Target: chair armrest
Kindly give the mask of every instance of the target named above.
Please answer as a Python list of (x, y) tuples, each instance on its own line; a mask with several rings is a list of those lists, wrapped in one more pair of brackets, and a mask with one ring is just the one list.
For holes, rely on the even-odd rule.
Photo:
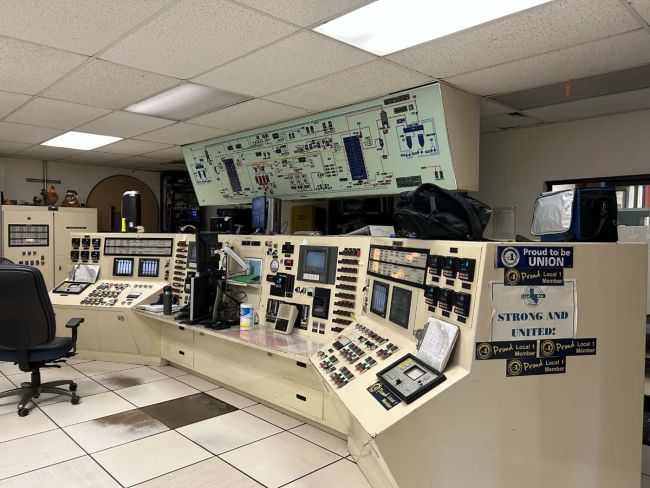
[(84, 322), (86, 320), (83, 318), (72, 318), (66, 323), (65, 327), (68, 328), (77, 328), (80, 324)]
[(77, 331), (78, 327), (86, 320), (83, 318), (71, 318), (65, 325), (66, 328), (72, 329), (72, 340), (73, 346), (68, 356), (72, 356), (76, 354)]

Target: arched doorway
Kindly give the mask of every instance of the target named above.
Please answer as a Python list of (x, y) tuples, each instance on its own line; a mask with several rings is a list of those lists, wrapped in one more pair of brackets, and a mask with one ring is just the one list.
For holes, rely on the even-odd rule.
[(124, 175), (118, 175), (109, 177), (99, 182), (91, 191), (87, 199), (87, 207), (97, 208), (98, 218), (98, 232), (121, 232), (121, 200), (123, 192), (132, 190), (139, 191), (142, 197), (142, 224), (147, 232), (157, 232), (159, 228), (159, 207), (155, 195), (148, 185), (135, 177)]

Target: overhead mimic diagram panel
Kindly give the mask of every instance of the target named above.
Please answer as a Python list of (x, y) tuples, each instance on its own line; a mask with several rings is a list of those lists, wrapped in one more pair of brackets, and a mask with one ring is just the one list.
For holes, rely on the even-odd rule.
[(201, 205), (217, 205), (249, 203), (253, 197), (264, 195), (286, 199), (350, 197), (394, 194), (414, 188), (427, 181), (449, 189), (457, 188), (440, 85), (433, 84), (335, 110), (312, 115), (275, 125), (183, 146), (184, 157)]

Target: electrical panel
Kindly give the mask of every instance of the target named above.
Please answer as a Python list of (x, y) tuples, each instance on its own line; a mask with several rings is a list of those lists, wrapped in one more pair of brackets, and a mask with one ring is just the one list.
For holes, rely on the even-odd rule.
[[(52, 288), (66, 277), (69, 270), (68, 263), (70, 235), (75, 232), (95, 232), (97, 227), (97, 209), (77, 208), (22, 206), (0, 206), (0, 235), (1, 241), (0, 256), (17, 263), (35, 267), (41, 271), (48, 289)], [(87, 261), (91, 260), (90, 246), (83, 250), (80, 241), (75, 252), (84, 257)]]
[(426, 182), (452, 189), (477, 190), (479, 118), (478, 98), (438, 83), (404, 91), (373, 100), (275, 125), (184, 146), (183, 153), (200, 205), (219, 205), (250, 202), (253, 197), (267, 195), (288, 199), (387, 195), (413, 189)]

